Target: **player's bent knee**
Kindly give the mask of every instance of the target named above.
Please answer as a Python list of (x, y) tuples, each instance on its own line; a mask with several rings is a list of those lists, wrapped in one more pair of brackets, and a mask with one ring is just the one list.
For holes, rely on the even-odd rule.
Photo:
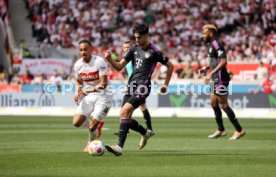
[(222, 109), (226, 109), (228, 106), (228, 104), (220, 104), (220, 105)]
[(212, 108), (215, 108), (219, 106), (217, 103), (211, 103), (213, 102), (210, 103)]
[(145, 111), (147, 108), (145, 104), (141, 104), (143, 105), (140, 105), (140, 109), (141, 111)]

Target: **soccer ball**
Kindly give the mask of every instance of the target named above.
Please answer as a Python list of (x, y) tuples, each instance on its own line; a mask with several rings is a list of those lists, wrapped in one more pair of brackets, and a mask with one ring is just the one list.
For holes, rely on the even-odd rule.
[(104, 154), (104, 150), (105, 148), (103, 143), (101, 143), (103, 142), (99, 140), (95, 140), (91, 142), (90, 142), (88, 146), (88, 153), (93, 156), (100, 156)]

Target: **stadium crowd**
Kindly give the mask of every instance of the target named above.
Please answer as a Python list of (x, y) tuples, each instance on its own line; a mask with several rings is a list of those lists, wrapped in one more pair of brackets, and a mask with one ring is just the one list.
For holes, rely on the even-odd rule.
[(221, 34), (221, 38), (225, 44), (230, 61), (239, 61), (270, 60), (275, 59), (275, 44), (276, 14), (275, 10), (276, 4), (274, 0), (253, 1), (247, 0), (237, 1), (215, 0), (207, 1), (193, 0), (144, 0), (140, 1), (128, 0), (100, 1), (96, 0), (25, 0), (29, 11), (29, 17), (32, 21), (33, 25), (33, 35), (41, 42), (45, 41), (58, 48), (71, 48), (77, 46), (77, 42), (83, 39), (90, 39), (96, 48), (104, 48), (108, 46), (113, 46), (116, 53), (120, 51), (122, 41), (127, 37), (132, 35), (131, 27), (137, 22), (144, 22), (150, 25), (151, 41), (161, 49), (169, 51), (171, 58), (174, 58), (176, 62), (200, 61), (204, 63), (206, 58), (206, 49), (202, 47), (200, 38), (202, 25), (208, 22), (215, 23)]

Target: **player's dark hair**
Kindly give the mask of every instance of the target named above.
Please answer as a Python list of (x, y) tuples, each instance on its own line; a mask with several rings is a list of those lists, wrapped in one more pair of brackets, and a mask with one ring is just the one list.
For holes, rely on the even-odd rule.
[(83, 43), (85, 43), (89, 45), (90, 46), (91, 46), (91, 42), (88, 40), (81, 40), (80, 42), (79, 40), (79, 45)]
[(141, 35), (144, 35), (149, 33), (149, 27), (145, 24), (136, 24), (133, 30), (133, 33), (137, 33)]

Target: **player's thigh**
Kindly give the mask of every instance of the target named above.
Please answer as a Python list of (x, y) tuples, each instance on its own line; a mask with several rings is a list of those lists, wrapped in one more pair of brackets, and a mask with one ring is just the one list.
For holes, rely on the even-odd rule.
[(144, 103), (143, 101), (139, 107), (141, 111), (145, 111), (147, 109), (146, 102), (145, 100)]
[(228, 95), (228, 90), (229, 82), (224, 83), (220, 83), (214, 82), (214, 92), (215, 90), (214, 94), (220, 96), (224, 96)]
[(147, 97), (142, 95), (132, 94), (134, 95), (132, 95), (125, 101), (132, 105), (134, 109), (138, 108), (139, 106), (145, 103)]
[(121, 106), (122, 108), (124, 105), (128, 100), (131, 96), (132, 95), (124, 95), (123, 100)]
[(133, 105), (128, 102), (126, 102), (122, 107), (120, 113), (120, 119), (130, 119), (134, 110), (134, 109)]
[(228, 95), (223, 95), (221, 96), (217, 96), (219, 101), (219, 104), (222, 109), (226, 109), (224, 108), (228, 107)]
[(87, 117), (85, 118), (89, 118), (94, 109), (94, 106), (95, 102), (94, 104), (93, 99), (87, 97), (87, 96), (85, 97), (84, 97), (77, 107), (75, 111), (75, 115), (83, 115)]
[(219, 101), (216, 95), (215, 94), (211, 94), (210, 97), (210, 105), (213, 107), (218, 107), (219, 105)]
[(122, 106), (120, 114), (121, 119), (127, 119), (131, 118), (131, 116), (134, 110), (139, 107), (142, 103), (145, 103), (146, 97), (147, 96), (143, 96), (134, 94), (132, 95), (125, 95), (124, 97)]
[(104, 96), (99, 96), (95, 103), (94, 111), (93, 112), (91, 116), (92, 116), (92, 119), (96, 119), (96, 120), (100, 121), (106, 117), (112, 105), (112, 97)]

